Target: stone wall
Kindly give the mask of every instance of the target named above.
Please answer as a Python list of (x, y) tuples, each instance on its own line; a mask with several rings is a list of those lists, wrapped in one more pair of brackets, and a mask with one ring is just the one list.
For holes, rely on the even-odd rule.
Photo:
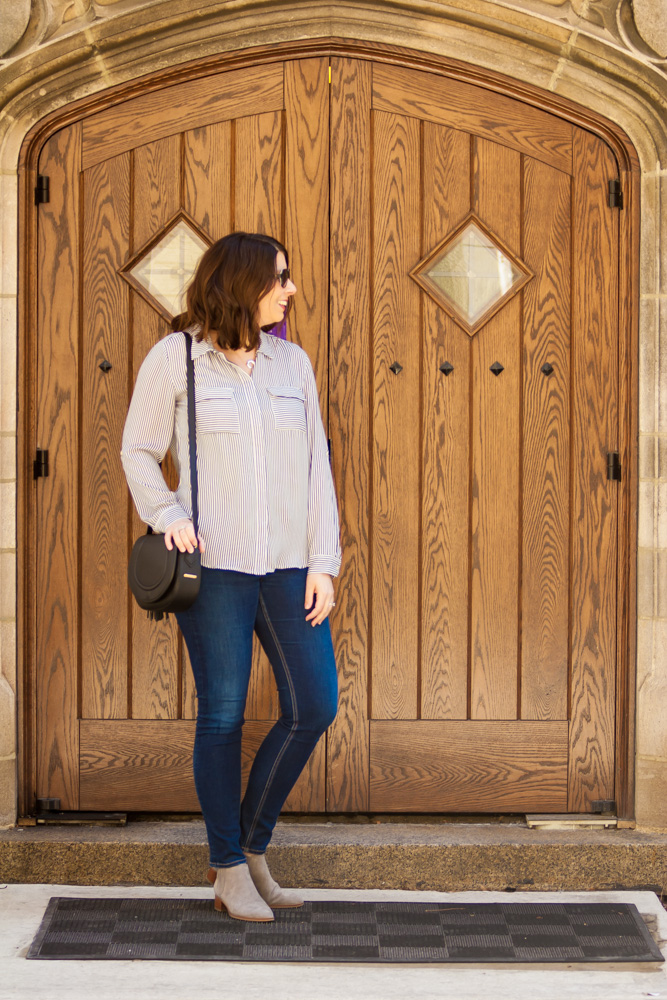
[(383, 0), (327, 2), (269, 0), (34, 0), (14, 0), (0, 22), (0, 194), (2, 206), (0, 285), (0, 736), (0, 825), (14, 822), (16, 805), (16, 512), (17, 240), (17, 172), (20, 146), (30, 127), (49, 113), (81, 97), (167, 67), (240, 48), (326, 36), (389, 43), (467, 61), (566, 97), (616, 121), (635, 143), (642, 169), (640, 347), (638, 618), (637, 683), (637, 819), (642, 825), (667, 828), (667, 127), (667, 8), (663, 0), (530, 0)]

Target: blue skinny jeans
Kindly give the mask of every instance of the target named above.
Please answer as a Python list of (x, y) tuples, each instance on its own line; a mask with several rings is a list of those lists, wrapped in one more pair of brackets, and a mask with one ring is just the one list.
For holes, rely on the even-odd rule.
[[(338, 698), (336, 666), (328, 620), (314, 627), (307, 621), (304, 605), (307, 569), (282, 569), (263, 576), (203, 567), (200, 594), (192, 607), (176, 616), (188, 648), (197, 691), (198, 709), (193, 760), (195, 785), (206, 826), (212, 868), (232, 867), (245, 861), (244, 852), (264, 854), (283, 805), (319, 739), (335, 718)], [(281, 715), (257, 751), (244, 796), (241, 802), (241, 736), (251, 667), (253, 630), (257, 634), (271, 664), (277, 684)]]

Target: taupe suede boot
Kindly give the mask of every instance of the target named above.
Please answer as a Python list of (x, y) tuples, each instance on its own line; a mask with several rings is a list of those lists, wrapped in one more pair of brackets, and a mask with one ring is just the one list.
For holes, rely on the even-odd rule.
[(264, 854), (254, 854), (245, 852), (251, 877), (258, 891), (267, 904), (273, 908), (288, 908), (299, 907), (304, 904), (304, 900), (296, 890), (280, 888), (271, 875)]
[(274, 920), (274, 916), (269, 906), (264, 902), (255, 886), (247, 864), (242, 864), (231, 867), (219, 869), (209, 869), (208, 880), (214, 883), (215, 891), (215, 909), (221, 911), (226, 909), (230, 917), (246, 921), (269, 922)]
[[(270, 874), (265, 856), (246, 853), (247, 865), (252, 881), (263, 900), (273, 909), (286, 908), (295, 908), (304, 905), (304, 900), (296, 890), (284, 889), (277, 884)], [(210, 882), (215, 882), (216, 869), (209, 868), (207, 876)]]

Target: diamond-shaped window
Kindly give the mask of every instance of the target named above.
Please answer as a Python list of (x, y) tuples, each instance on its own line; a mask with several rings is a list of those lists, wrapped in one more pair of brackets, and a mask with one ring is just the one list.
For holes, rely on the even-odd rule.
[(124, 266), (120, 273), (165, 319), (170, 320), (184, 309), (184, 294), (202, 255), (211, 244), (209, 237), (182, 211)]
[(483, 224), (477, 217), (472, 214), (410, 272), (414, 280), (472, 336), (533, 276), (528, 268), (503, 245)]

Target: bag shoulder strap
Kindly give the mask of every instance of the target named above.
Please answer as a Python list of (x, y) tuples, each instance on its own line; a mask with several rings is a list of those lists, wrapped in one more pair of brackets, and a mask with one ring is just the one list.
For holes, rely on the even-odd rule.
[(192, 517), (195, 534), (198, 538), (198, 493), (197, 460), (196, 425), (194, 366), (192, 355), (192, 337), (187, 331), (184, 335), (186, 339), (187, 361), (187, 389), (188, 411), (188, 441), (190, 468), (190, 476), (192, 507)]

